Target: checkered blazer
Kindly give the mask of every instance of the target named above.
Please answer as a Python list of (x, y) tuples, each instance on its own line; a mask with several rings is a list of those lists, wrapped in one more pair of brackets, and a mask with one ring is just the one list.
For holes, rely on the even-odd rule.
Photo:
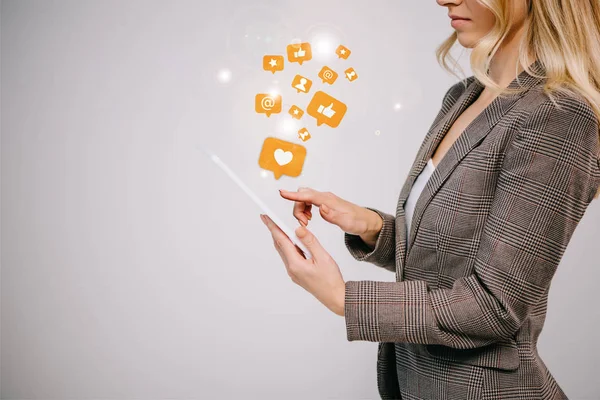
[[(347, 281), (345, 291), (345, 318), (348, 340), (378, 341), (377, 372), (378, 391), (383, 399), (563, 399), (567, 398), (539, 356), (536, 345), (545, 320), (549, 287), (566, 247), (600, 184), (598, 121), (589, 105), (581, 98), (562, 94), (554, 104), (542, 89), (545, 78), (537, 78), (523, 70), (508, 87), (526, 87), (525, 93), (498, 97), (465, 129), (440, 162), (417, 200), (410, 232), (410, 242), (406, 242), (404, 205), (413, 184), (442, 139), (457, 118), (480, 94), (484, 86), (472, 76), (452, 86), (444, 96), (441, 109), (426, 135), (400, 192), (395, 216), (370, 208), (383, 218), (383, 226), (374, 248), (368, 247), (358, 236), (345, 234), (346, 246), (355, 259), (371, 263), (396, 273), (396, 282)], [(537, 60), (529, 67), (543, 74), (544, 69)]]

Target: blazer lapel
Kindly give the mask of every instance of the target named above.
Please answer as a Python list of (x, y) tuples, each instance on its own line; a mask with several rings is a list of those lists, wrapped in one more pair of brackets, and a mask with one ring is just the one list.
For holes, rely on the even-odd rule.
[[(406, 227), (404, 206), (415, 180), (423, 170), (428, 161), (441, 141), (457, 119), (477, 98), (485, 87), (476, 79), (473, 79), (462, 94), (448, 111), (429, 131), (423, 145), (418, 153), (400, 194), (397, 209), (397, 221), (396, 226), (400, 243), (398, 250), (400, 263), (396, 276), (399, 281), (403, 276), (404, 265), (410, 251), (423, 214), (430, 201), (463, 158), (483, 140), (501, 118), (525, 95), (526, 91), (544, 79), (529, 75), (526, 71), (522, 71), (507, 87), (512, 88), (526, 88), (524, 92), (517, 94), (496, 97), (466, 128), (455, 141), (439, 163), (428, 181), (416, 203), (411, 225), (409, 242), (406, 241)], [(538, 60), (529, 66), (537, 75), (545, 71)]]

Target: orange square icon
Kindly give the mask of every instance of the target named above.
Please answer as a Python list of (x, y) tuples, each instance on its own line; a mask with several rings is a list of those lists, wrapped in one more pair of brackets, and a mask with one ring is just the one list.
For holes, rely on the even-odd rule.
[(326, 66), (324, 66), (321, 70), (318, 75), (322, 80), (323, 83), (327, 83), (331, 85), (335, 82), (338, 77), (338, 73), (337, 73), (330, 68)]
[(289, 62), (298, 62), (301, 66), (303, 62), (313, 59), (312, 58), (312, 52), (310, 43), (305, 42), (303, 43), (299, 43), (289, 44), (286, 49)]
[(349, 49), (342, 45), (339, 45), (337, 49), (336, 48), (336, 53), (338, 56), (338, 58), (346, 59), (350, 56), (351, 52)]
[(311, 136), (307, 129), (305, 128), (303, 128), (298, 131), (298, 137), (304, 142), (308, 141), (311, 137)]
[(306, 148), (301, 145), (279, 139), (273, 137), (265, 138), (259, 158), (259, 167), (273, 172), (276, 179), (279, 179), (283, 174), (291, 177), (296, 177), (300, 175), (303, 167), (306, 156)]
[(271, 71), (273, 74), (277, 71), (282, 71), (284, 68), (284, 57), (280, 55), (265, 55), (263, 58), (263, 69), (267, 71)]
[(296, 75), (293, 80), (292, 83), (292, 87), (297, 90), (298, 93), (302, 92), (304, 93), (308, 93), (312, 85), (312, 81), (309, 79), (300, 75)]
[(349, 68), (345, 71), (345, 75), (347, 79), (351, 82), (357, 79), (358, 77), (357, 73), (356, 72), (353, 68)]
[(301, 119), (304, 113), (304, 111), (295, 105), (292, 105), (289, 110), (288, 113), (295, 119)]
[(257, 94), (255, 98), (255, 111), (258, 113), (264, 113), (268, 118), (272, 114), (280, 113), (281, 111), (282, 99), (280, 95), (262, 94)]
[(339, 125), (347, 110), (347, 106), (345, 104), (331, 96), (321, 91), (317, 91), (314, 95), (307, 108), (307, 113), (317, 120), (318, 127), (324, 123), (333, 128), (337, 127)]

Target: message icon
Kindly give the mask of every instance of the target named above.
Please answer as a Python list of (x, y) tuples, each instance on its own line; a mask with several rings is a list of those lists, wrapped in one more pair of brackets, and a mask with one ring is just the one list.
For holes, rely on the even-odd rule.
[(306, 148), (300, 145), (272, 137), (265, 139), (259, 158), (259, 167), (273, 172), (276, 179), (279, 179), (283, 174), (291, 177), (295, 177), (299, 176), (302, 170), (306, 156)]
[(337, 127), (339, 125), (347, 110), (347, 106), (345, 104), (331, 96), (321, 91), (317, 91), (314, 95), (307, 108), (307, 113), (317, 120), (318, 127), (324, 123), (333, 128)]
[(327, 83), (331, 85), (335, 82), (338, 77), (338, 73), (337, 73), (330, 68), (326, 66), (324, 66), (318, 74), (319, 78), (321, 78), (323, 83)]
[(257, 113), (264, 113), (268, 118), (272, 114), (280, 113), (281, 111), (282, 99), (280, 95), (262, 94), (257, 94), (255, 98), (255, 109)]
[(339, 58), (347, 59), (350, 56), (351, 52), (349, 49), (342, 45), (339, 45), (337, 49), (336, 50), (336, 54), (338, 55), (338, 59)]
[(312, 81), (311, 80), (300, 75), (296, 75), (292, 82), (292, 87), (296, 89), (299, 94), (301, 92), (308, 93), (312, 85)]
[(304, 142), (305, 142), (311, 138), (311, 136), (307, 129), (305, 128), (303, 128), (298, 131), (298, 137)]
[(310, 43), (305, 42), (303, 43), (299, 43), (289, 44), (286, 49), (289, 62), (298, 62), (301, 66), (304, 61), (312, 60), (312, 51)]
[(345, 75), (347, 79), (351, 82), (357, 79), (359, 77), (353, 68), (349, 68), (345, 71)]
[(305, 112), (295, 105), (292, 105), (288, 112), (294, 119), (301, 119), (304, 113)]
[(280, 55), (265, 55), (263, 58), (263, 69), (267, 71), (271, 71), (274, 75), (276, 71), (282, 71), (284, 68), (284, 57)]

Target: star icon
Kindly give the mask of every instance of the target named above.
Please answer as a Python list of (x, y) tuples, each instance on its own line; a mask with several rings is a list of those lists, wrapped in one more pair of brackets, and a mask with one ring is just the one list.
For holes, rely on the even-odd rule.
[(269, 63), (272, 67), (275, 67), (277, 65), (277, 61), (275, 59), (271, 59)]
[(340, 52), (341, 54), (345, 54), (346, 52), (345, 48), (344, 50), (343, 48)]
[(289, 110), (289, 115), (294, 119), (298, 119), (298, 120), (303, 117), (304, 112), (298, 107), (294, 105), (292, 105)]

